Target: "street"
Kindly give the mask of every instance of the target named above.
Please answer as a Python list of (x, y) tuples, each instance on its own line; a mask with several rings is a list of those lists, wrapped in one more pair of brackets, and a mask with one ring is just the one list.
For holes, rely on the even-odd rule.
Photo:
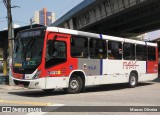
[[(67, 94), (62, 90), (58, 90), (54, 91), (51, 93), (47, 94), (43, 92), (40, 90), (33, 90), (24, 88), (14, 87), (6, 89), (0, 88), (0, 94), (1, 92), (0, 99), (0, 105), (3, 106), (74, 106), (125, 106), (160, 106), (160, 81), (158, 78), (158, 80), (150, 82), (141, 83), (140, 82), (136, 88), (128, 88), (126, 84), (121, 84), (107, 85), (91, 87), (87, 88), (85, 93), (73, 94)], [(51, 114), (49, 113), (44, 113), (47, 114)]]

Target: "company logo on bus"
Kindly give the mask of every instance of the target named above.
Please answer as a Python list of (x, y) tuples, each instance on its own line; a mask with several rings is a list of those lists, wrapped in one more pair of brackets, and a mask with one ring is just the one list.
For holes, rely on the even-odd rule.
[(90, 66), (92, 65), (88, 66), (88, 69), (91, 70), (96, 70), (98, 68), (95, 66)]
[(129, 62), (123, 62), (123, 69), (138, 69), (136, 68), (140, 66), (139, 65), (135, 63), (137, 63), (137, 61), (131, 61)]

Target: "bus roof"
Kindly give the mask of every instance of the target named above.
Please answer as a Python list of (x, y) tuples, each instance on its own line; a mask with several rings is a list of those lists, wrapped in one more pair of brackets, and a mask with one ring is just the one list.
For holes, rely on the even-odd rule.
[(74, 30), (62, 28), (54, 27), (47, 27), (47, 31), (50, 31), (63, 33), (75, 35), (81, 35), (85, 36), (90, 37), (100, 38), (100, 35), (98, 34), (86, 32)]
[(153, 46), (157, 46), (157, 44), (155, 43), (153, 43), (141, 41), (130, 39), (119, 37), (112, 36), (99, 34), (87, 32), (80, 31), (68, 29), (56, 27), (47, 27), (47, 31), (57, 32), (62, 33), (76, 35), (85, 36), (87, 37), (100, 38), (108, 40), (110, 40), (122, 42), (131, 43), (145, 45)]

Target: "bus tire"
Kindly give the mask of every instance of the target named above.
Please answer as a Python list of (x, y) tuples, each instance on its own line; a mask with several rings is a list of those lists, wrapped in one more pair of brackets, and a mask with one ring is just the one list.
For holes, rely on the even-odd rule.
[(69, 85), (67, 89), (66, 88), (67, 93), (74, 94), (74, 93), (78, 93), (82, 90), (83, 84), (81, 77), (75, 74), (74, 73), (73, 77), (71, 77), (69, 81)]
[(134, 88), (137, 84), (138, 82), (138, 78), (136, 77), (138, 77), (136, 73), (132, 72), (130, 75), (129, 80), (129, 86), (130, 88)]

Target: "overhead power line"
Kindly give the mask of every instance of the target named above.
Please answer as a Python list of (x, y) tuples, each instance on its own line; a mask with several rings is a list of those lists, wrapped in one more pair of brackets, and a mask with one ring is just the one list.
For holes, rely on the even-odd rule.
[(0, 19), (3, 19), (8, 17), (1, 17)]
[(25, 24), (30, 24), (28, 23), (19, 21), (13, 20), (13, 22), (15, 22)]

